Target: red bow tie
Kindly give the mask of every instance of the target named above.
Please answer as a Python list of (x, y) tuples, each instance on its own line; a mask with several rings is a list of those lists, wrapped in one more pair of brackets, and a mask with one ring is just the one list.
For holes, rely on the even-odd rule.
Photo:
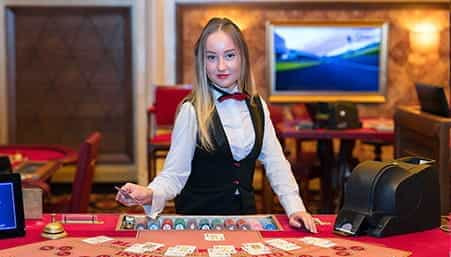
[(238, 93), (228, 94), (224, 94), (217, 99), (219, 100), (217, 101), (222, 102), (228, 99), (233, 99), (238, 101), (242, 101), (248, 98), (248, 95), (244, 93), (242, 93), (236, 92)]

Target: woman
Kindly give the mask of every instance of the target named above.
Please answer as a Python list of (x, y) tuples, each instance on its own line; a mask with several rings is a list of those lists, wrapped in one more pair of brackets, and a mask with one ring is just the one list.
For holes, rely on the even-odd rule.
[(276, 137), (273, 125), (270, 120), (267, 106), (257, 93), (251, 76), (248, 49), (240, 30), (233, 22), (226, 18), (213, 18), (205, 26), (195, 46), (196, 82), (192, 92), (182, 104), (176, 119), (172, 134), (172, 143), (162, 172), (146, 187), (130, 183), (125, 184), (118, 193), (117, 200), (127, 206), (138, 204), (143, 205), (147, 213), (152, 216), (160, 212), (164, 207), (167, 200), (175, 198), (176, 212), (181, 214), (202, 215), (223, 215), (256, 214), (255, 202), (252, 184), (256, 159), (260, 160), (265, 167), (266, 174), (289, 218), (290, 225), (298, 228), (303, 226), (311, 232), (317, 232), (312, 216), (305, 209), (289, 164)]

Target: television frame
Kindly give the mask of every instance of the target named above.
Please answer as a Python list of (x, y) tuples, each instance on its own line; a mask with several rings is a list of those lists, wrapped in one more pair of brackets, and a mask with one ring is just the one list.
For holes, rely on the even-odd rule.
[[(16, 173), (11, 173), (9, 174), (0, 174), (0, 184), (3, 189), (9, 186), (12, 191), (10, 195), (2, 195), (2, 200), (6, 202), (2, 207), (2, 211), (4, 214), (0, 216), (0, 222), (4, 222), (6, 217), (9, 227), (3, 228), (0, 229), (0, 239), (5, 238), (24, 236), (25, 234), (25, 225), (24, 210), (22, 190), (21, 178), (20, 174)], [(11, 217), (7, 215), (11, 212)]]
[[(267, 52), (266, 56), (269, 67), (268, 71), (269, 91), (269, 101), (275, 103), (313, 102), (325, 102), (346, 101), (358, 103), (380, 103), (385, 102), (386, 98), (387, 78), (387, 63), (388, 35), (389, 27), (388, 22), (380, 21), (270, 21), (266, 23), (267, 48)], [(274, 45), (274, 30), (280, 27), (292, 27), (296, 28), (319, 27), (376, 27), (381, 29), (381, 42), (379, 52), (379, 59), (378, 86), (377, 91), (362, 91), (356, 92), (340, 90), (333, 91), (297, 90), (284, 91), (277, 90), (276, 79), (276, 61)]]

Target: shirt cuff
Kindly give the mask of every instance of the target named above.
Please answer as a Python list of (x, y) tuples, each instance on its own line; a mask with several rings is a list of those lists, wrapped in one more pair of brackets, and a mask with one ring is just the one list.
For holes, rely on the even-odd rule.
[(285, 195), (281, 197), (279, 197), (279, 200), (285, 211), (288, 217), (289, 216), (295, 212), (304, 211), (305, 213), (306, 209), (300, 196), (298, 195)]
[(150, 205), (143, 205), (143, 208), (147, 216), (148, 216), (153, 219), (155, 219), (163, 210), (166, 204), (166, 200), (163, 193), (157, 188), (148, 186), (148, 188), (151, 188), (153, 192), (152, 200), (152, 204)]

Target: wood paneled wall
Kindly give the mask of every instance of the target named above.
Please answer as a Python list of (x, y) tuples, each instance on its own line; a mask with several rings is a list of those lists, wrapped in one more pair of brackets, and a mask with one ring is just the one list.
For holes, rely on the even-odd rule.
[(107, 7), (97, 8), (16, 7), (8, 9), (7, 17), (8, 35), (8, 89), (10, 93), (9, 104), (9, 120), (10, 142), (30, 144), (62, 144), (77, 149), (85, 137), (94, 131), (101, 131), (104, 139), (101, 145), (100, 161), (111, 163), (130, 163), (134, 160), (133, 131), (133, 114), (131, 48), (131, 20), (129, 8), (111, 8)]

